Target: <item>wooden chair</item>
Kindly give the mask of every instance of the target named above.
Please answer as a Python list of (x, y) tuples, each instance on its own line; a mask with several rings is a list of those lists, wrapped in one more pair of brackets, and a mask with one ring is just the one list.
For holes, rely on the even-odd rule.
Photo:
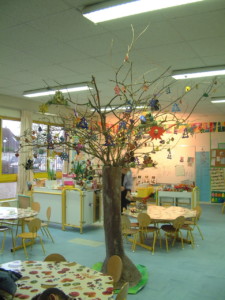
[[(138, 216), (139, 229), (142, 242), (143, 242), (143, 240), (147, 238), (147, 234), (150, 233), (154, 234), (153, 235), (152, 253), (153, 255), (154, 253), (156, 240), (157, 238), (160, 234), (159, 228), (153, 225), (154, 226), (150, 226), (150, 224), (154, 224), (153, 223), (150, 217), (147, 213), (139, 213)], [(160, 247), (161, 245), (161, 237), (160, 239)]]
[(123, 286), (121, 288), (115, 299), (118, 300), (126, 300), (127, 298), (129, 286), (129, 283), (127, 282), (125, 282)]
[(107, 264), (107, 274), (111, 276), (113, 278), (113, 282), (114, 286), (115, 287), (117, 283), (120, 279), (122, 272), (123, 265), (122, 260), (118, 255), (113, 255), (108, 259)]
[[(31, 209), (37, 212), (38, 214), (40, 211), (40, 203), (38, 202), (32, 202), (31, 207)], [(30, 218), (25, 218), (24, 221), (26, 223), (28, 223), (32, 220), (36, 218), (34, 217), (28, 217)]]
[(38, 237), (39, 239), (44, 253), (45, 255), (45, 251), (44, 246), (42, 240), (42, 238), (38, 235), (38, 231), (41, 227), (41, 221), (39, 218), (35, 218), (28, 223), (29, 232), (24, 232), (20, 234), (18, 234), (16, 238), (21, 238), (25, 254), (28, 259), (28, 256), (26, 248), (26, 240), (30, 240), (33, 244)]
[(190, 220), (186, 220), (184, 224), (192, 227), (192, 231), (191, 229), (192, 232), (195, 228), (196, 226), (201, 236), (201, 237), (203, 241), (204, 237), (202, 233), (198, 224), (198, 222), (202, 213), (202, 208), (199, 206), (197, 206), (193, 209), (196, 210), (196, 217), (195, 217)]
[(42, 233), (45, 233), (47, 237), (51, 238), (51, 239), (54, 244), (54, 240), (49, 230), (49, 228), (48, 228), (51, 216), (51, 207), (48, 207), (46, 211), (47, 222), (43, 222), (41, 223), (41, 227)]
[(4, 235), (2, 241), (1, 251), (0, 249), (1, 253), (2, 252), (4, 251), (6, 236), (7, 231), (10, 231), (11, 232), (12, 242), (13, 247), (14, 249), (15, 245), (13, 233), (13, 229), (5, 225), (1, 225), (0, 228), (0, 233), (2, 232)]
[(139, 233), (139, 229), (132, 228), (131, 225), (130, 219), (126, 215), (122, 215), (121, 217), (122, 235), (124, 237), (128, 240), (128, 236), (133, 236), (133, 239), (131, 247), (132, 251), (134, 252), (136, 247), (136, 243)]
[(177, 218), (171, 223), (173, 224), (166, 224), (161, 226), (161, 229), (165, 232), (166, 248), (168, 253), (168, 237), (173, 237), (172, 247), (174, 244), (177, 238), (180, 237), (181, 241), (182, 249), (184, 248), (183, 242), (183, 238), (181, 230), (180, 230), (182, 226), (183, 226), (185, 222), (185, 218), (182, 216), (181, 216)]
[(52, 253), (45, 257), (44, 261), (49, 261), (62, 262), (67, 261), (63, 255), (56, 253)]

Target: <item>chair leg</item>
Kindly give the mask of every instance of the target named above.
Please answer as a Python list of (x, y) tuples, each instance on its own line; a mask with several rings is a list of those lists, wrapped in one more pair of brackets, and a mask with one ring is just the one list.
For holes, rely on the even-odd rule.
[(42, 248), (44, 254), (45, 254), (45, 250), (42, 240), (43, 239), (39, 236), (40, 241)]
[(168, 244), (168, 238), (166, 233), (165, 235), (166, 247), (167, 253), (169, 251)]
[(152, 256), (154, 254), (155, 246), (157, 236), (157, 232), (153, 232), (153, 241), (152, 252)]
[(22, 242), (25, 254), (26, 258), (28, 258), (28, 254), (26, 248), (26, 240), (24, 239), (22, 239)]
[(198, 230), (202, 238), (203, 241), (204, 239), (204, 238), (199, 226), (198, 225), (197, 223), (196, 225)]
[(6, 235), (6, 231), (4, 231), (3, 239), (2, 242), (2, 246), (0, 251), (3, 252), (4, 250), (5, 243)]
[(49, 227), (43, 227), (44, 230), (48, 238), (49, 237), (52, 241), (54, 244), (54, 240), (48, 228)]
[(195, 244), (194, 237), (192, 233), (192, 231), (188, 231), (191, 243), (193, 250), (195, 246)]

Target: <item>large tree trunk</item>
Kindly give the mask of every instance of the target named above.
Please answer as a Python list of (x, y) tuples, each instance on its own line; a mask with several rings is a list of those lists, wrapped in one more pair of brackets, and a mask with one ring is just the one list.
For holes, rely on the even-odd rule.
[(123, 269), (121, 278), (118, 284), (118, 287), (121, 287), (124, 282), (129, 282), (129, 286), (134, 286), (140, 281), (141, 277), (140, 273), (136, 267), (129, 258), (125, 255), (123, 245), (121, 230), (121, 168), (117, 167), (105, 166), (103, 169), (103, 195), (104, 217), (105, 242), (106, 244), (106, 256), (105, 260), (103, 264), (102, 271), (106, 273), (106, 264), (109, 257), (113, 255), (118, 255), (121, 257), (123, 264)]

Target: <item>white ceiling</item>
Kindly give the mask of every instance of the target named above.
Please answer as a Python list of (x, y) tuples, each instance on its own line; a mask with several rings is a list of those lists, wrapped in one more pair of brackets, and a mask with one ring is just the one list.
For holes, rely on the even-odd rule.
[[(132, 50), (131, 59), (134, 64), (134, 78), (150, 70), (149, 75), (152, 79), (170, 66), (172, 70), (206, 66), (225, 65), (225, 0), (205, 0), (201, 2), (147, 13), (95, 25), (83, 17), (80, 11), (82, 6), (94, 3), (99, 0), (0, 0), (0, 94), (23, 98), (24, 91), (62, 84), (66, 84), (91, 80), (91, 76), (95, 75), (103, 105), (114, 96), (113, 84), (110, 80), (114, 78), (116, 68), (122, 63), (132, 36), (131, 25), (133, 25), (136, 36), (148, 26), (146, 31), (137, 42)], [(195, 111), (204, 114), (225, 114), (225, 104), (210, 104), (210, 97), (202, 99)], [(199, 81), (194, 81), (180, 81), (175, 83), (167, 97), (166, 102), (175, 100), (183, 92), (185, 87)], [(202, 91), (207, 88), (210, 79), (200, 80), (200, 87), (196, 94), (191, 95), (188, 100), (182, 101), (181, 108), (185, 110), (192, 107), (192, 105)], [(217, 78), (213, 96), (225, 96), (225, 75)], [(81, 103), (88, 94), (84, 92), (79, 94), (70, 94)], [(43, 102), (49, 99), (41, 97), (29, 100)], [(164, 99), (160, 99), (163, 104)]]

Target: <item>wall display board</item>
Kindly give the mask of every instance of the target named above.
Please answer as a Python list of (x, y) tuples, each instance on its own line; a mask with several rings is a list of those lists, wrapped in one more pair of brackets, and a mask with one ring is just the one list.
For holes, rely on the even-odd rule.
[(211, 202), (214, 203), (221, 203), (225, 202), (225, 168), (211, 168), (210, 172), (211, 178)]
[(195, 166), (196, 168), (195, 159), (195, 146), (178, 146), (170, 150), (170, 152), (166, 149), (155, 153), (151, 155), (152, 160), (157, 162), (156, 167), (147, 167), (143, 169), (132, 169), (133, 176), (135, 177), (135, 185), (147, 182), (151, 184), (162, 184), (160, 183), (177, 184), (186, 181), (191, 183), (195, 182), (196, 177), (195, 174)]
[(211, 166), (214, 167), (225, 167), (225, 149), (211, 149)]

